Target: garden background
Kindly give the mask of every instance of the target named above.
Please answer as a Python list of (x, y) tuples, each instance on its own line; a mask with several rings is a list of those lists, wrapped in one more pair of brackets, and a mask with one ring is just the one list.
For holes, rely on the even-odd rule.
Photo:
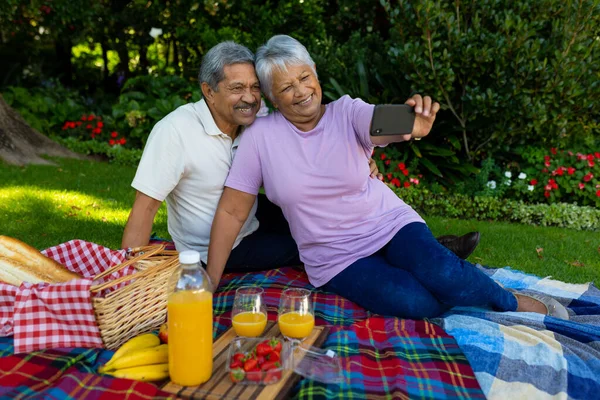
[[(254, 50), (274, 34), (288, 33), (306, 45), (314, 59), (327, 102), (346, 94), (374, 103), (401, 103), (413, 93), (428, 94), (443, 104), (434, 128), (425, 140), (389, 146), (373, 154), (387, 183), (425, 216), (436, 234), (482, 230), (483, 242), (470, 261), (516, 268), (569, 281), (600, 279), (600, 62), (600, 0), (447, 1), (359, 0), (179, 0), (166, 2), (129, 0), (5, 0), (0, 7), (0, 91), (4, 100), (34, 128), (73, 151), (95, 157), (94, 161), (53, 159), (57, 166), (0, 166), (0, 233), (18, 237), (41, 249), (77, 237), (117, 248), (134, 195), (129, 185), (152, 125), (180, 105), (201, 99), (196, 76), (203, 54), (222, 40), (234, 40)], [(164, 206), (156, 219), (155, 230), (159, 236), (168, 237)]]

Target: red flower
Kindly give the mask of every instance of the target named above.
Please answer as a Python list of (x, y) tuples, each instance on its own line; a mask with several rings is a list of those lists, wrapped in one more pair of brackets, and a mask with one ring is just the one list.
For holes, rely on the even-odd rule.
[(588, 161), (592, 161), (594, 160), (594, 156), (593, 154), (589, 154), (588, 156), (587, 154), (587, 159)]
[(401, 183), (398, 178), (395, 178), (391, 180), (390, 183), (397, 187), (398, 187), (402, 184)]
[(82, 122), (81, 121), (77, 121), (75, 124), (77, 125), (75, 126), (81, 126), (82, 124)]
[(385, 160), (385, 165), (389, 165), (391, 161), (392, 160), (387, 159), (389, 160)]
[(89, 121), (93, 121), (94, 119), (94, 115), (89, 115), (87, 120)]
[(549, 162), (550, 160), (550, 156), (546, 155), (545, 157), (544, 155), (544, 160), (545, 162)]
[(405, 169), (401, 171), (403, 174), (403, 175), (407, 176), (409, 175), (409, 171)]
[(94, 128), (96, 129), (93, 129), (92, 133), (95, 134), (99, 134), (103, 131), (99, 128)]
[(86, 129), (91, 129), (94, 127), (90, 124), (87, 124), (86, 127)]
[(404, 183), (404, 187), (407, 188), (408, 188), (412, 185), (408, 182), (406, 180)]
[(387, 157), (385, 153), (382, 153), (380, 157), (381, 160), (385, 160)]
[(115, 145), (115, 143), (116, 143), (114, 139), (111, 139), (110, 138), (109, 143), (111, 146)]
[(588, 182), (593, 178), (593, 174), (591, 173), (586, 174), (583, 178), (584, 182)]
[(405, 164), (402, 162), (401, 161), (398, 165), (398, 168), (401, 170), (405, 170), (406, 168)]
[(549, 179), (548, 183), (551, 187), (553, 189), (558, 189), (558, 186), (555, 180), (553, 179)]
[(390, 180), (392, 179), (392, 174), (390, 173), (387, 174), (387, 179)]
[(594, 154), (597, 159), (600, 159), (600, 152), (595, 152)]
[(557, 154), (557, 152), (556, 148), (552, 148), (550, 149), (552, 154), (555, 155)]
[(553, 174), (555, 173), (560, 176), (563, 176), (564, 173), (562, 168), (563, 167), (559, 168), (555, 171), (554, 170)]
[(113, 131), (112, 133), (111, 131), (111, 136), (112, 138), (116, 138), (118, 135), (119, 134), (115, 131)]
[(548, 169), (545, 168), (543, 169), (542, 170), (543, 173), (548, 173)]
[(102, 128), (104, 125), (102, 121), (98, 121), (97, 123), (97, 127), (100, 128)]
[(82, 115), (81, 117), (81, 121), (87, 121), (87, 116), (86, 115)]
[(600, 191), (599, 189), (596, 193), (596, 196), (599, 197), (600, 197)]
[(545, 190), (547, 191), (551, 191), (552, 190), (552, 186), (549, 184), (545, 186)]
[(568, 167), (567, 171), (569, 175), (573, 175), (576, 170), (576, 169), (572, 167)]
[(550, 197), (550, 193), (549, 191), (545, 191), (544, 194), (545, 197), (548, 198)]
[(547, 168), (548, 167), (550, 166), (550, 161), (545, 161), (544, 164)]
[(594, 161), (592, 161), (588, 160), (588, 163), (589, 167), (593, 167), (595, 165)]
[(585, 184), (583, 183), (579, 183), (578, 185), (580, 190), (583, 190), (585, 186)]
[(530, 185), (534, 185), (533, 186), (537, 185), (538, 181), (536, 179), (532, 179), (530, 182)]

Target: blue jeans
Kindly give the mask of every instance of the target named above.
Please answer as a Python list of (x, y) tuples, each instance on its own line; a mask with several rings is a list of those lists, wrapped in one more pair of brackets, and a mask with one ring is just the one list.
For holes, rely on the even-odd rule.
[(453, 306), (474, 306), (487, 307), (502, 311), (516, 311), (517, 301), (514, 295), (504, 289), (471, 263), (461, 259), (438, 242), (424, 223), (411, 223), (404, 227), (393, 237), (391, 241), (376, 253), (353, 263), (323, 286), (324, 289), (338, 294), (377, 314), (415, 319), (434, 317), (438, 316)]
[(301, 265), (297, 246), (291, 235), (289, 226), (282, 213), (280, 208), (273, 204), (264, 195), (258, 194), (258, 207), (256, 216), (259, 222), (258, 230), (244, 238), (231, 253), (225, 268), (225, 272), (252, 272), (268, 270), (286, 266)]

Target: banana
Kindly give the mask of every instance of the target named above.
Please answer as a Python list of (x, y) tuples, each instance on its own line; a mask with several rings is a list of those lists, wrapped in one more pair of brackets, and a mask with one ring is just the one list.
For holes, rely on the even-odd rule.
[(155, 364), (159, 364), (168, 363), (168, 344), (163, 344), (155, 347), (132, 350), (109, 364), (105, 365), (103, 371), (116, 370), (140, 366), (147, 366)]
[(160, 345), (160, 340), (157, 335), (149, 333), (150, 334), (143, 334), (135, 337), (129, 340), (125, 343), (117, 350), (109, 361), (102, 367), (100, 367), (99, 372), (103, 373), (102, 372), (106, 370), (113, 369), (111, 366), (116, 360), (120, 358), (127, 353), (131, 351), (153, 347)]
[(110, 375), (121, 378), (131, 379), (141, 381), (156, 381), (165, 379), (169, 377), (169, 368), (168, 363), (163, 363), (161, 364), (147, 365), (128, 368), (120, 369), (110, 372)]

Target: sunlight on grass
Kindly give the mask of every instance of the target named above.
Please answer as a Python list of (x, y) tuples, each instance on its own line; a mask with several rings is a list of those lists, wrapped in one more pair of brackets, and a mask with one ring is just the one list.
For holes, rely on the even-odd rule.
[(64, 218), (76, 217), (81, 220), (104, 221), (112, 221), (124, 224), (129, 214), (130, 209), (116, 206), (116, 201), (104, 200), (100, 198), (71, 191), (60, 191), (40, 189), (34, 186), (12, 186), (0, 190), (0, 212), (5, 214), (19, 212), (25, 214), (34, 214), (38, 212), (41, 205), (43, 210), (54, 210), (56, 214), (62, 214)]

